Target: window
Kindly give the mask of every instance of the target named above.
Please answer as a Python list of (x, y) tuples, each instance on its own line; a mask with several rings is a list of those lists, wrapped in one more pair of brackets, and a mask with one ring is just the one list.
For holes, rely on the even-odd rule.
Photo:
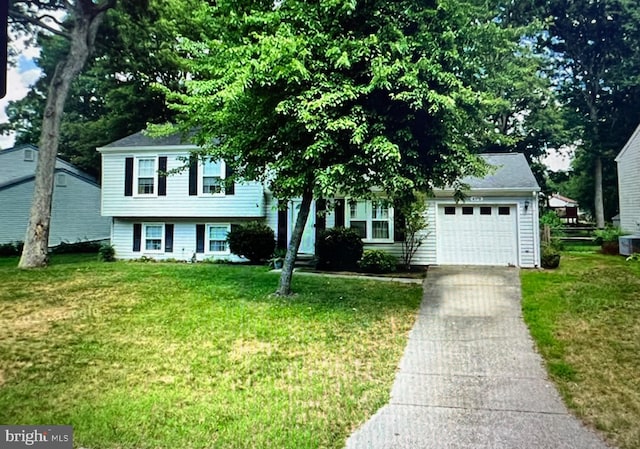
[(474, 211), (474, 208), (472, 207), (468, 207), (468, 206), (466, 207), (462, 207), (462, 214), (465, 215), (473, 215)]
[(510, 215), (510, 207), (506, 206), (508, 207), (499, 207), (498, 210), (499, 215)]
[(492, 208), (489, 206), (482, 206), (484, 207), (480, 207), (480, 214), (483, 215), (491, 215), (492, 213)]
[(229, 253), (228, 243), (226, 242), (228, 232), (230, 231), (230, 226), (225, 224), (216, 224), (214, 225), (208, 225), (207, 237), (208, 243), (208, 252), (215, 253)]
[(28, 161), (30, 162), (34, 161), (35, 158), (34, 151), (33, 149), (25, 149), (24, 152), (24, 161)]
[(444, 208), (444, 214), (447, 215), (455, 215), (456, 211), (456, 208), (452, 206), (449, 206)]
[(393, 213), (387, 202), (383, 201), (350, 201), (347, 226), (356, 232), (363, 240), (378, 241), (390, 241), (393, 237), (393, 231), (392, 227), (393, 219)]
[(156, 167), (156, 158), (139, 158), (137, 161), (136, 177), (137, 191), (137, 195), (152, 195), (155, 193), (154, 188), (156, 181), (157, 170)]
[(164, 226), (161, 224), (144, 224), (143, 228), (144, 230), (144, 234), (143, 238), (144, 244), (144, 250), (152, 252), (160, 252), (163, 250), (163, 246)]
[(349, 203), (350, 211), (349, 215), (350, 221), (349, 227), (353, 230), (358, 234), (360, 238), (365, 239), (367, 238), (367, 226), (366, 201), (353, 201)]
[(389, 222), (389, 210), (388, 205), (384, 202), (378, 201), (374, 201), (371, 203), (372, 207), (372, 232), (371, 234), (373, 239), (389, 239), (390, 235)]
[(200, 190), (202, 194), (224, 194), (224, 190), (223, 181), (225, 172), (223, 164), (221, 161), (215, 161), (207, 160), (202, 163), (201, 187)]
[(64, 187), (67, 186), (67, 182), (66, 175), (62, 173), (58, 173), (57, 175), (56, 173), (56, 186), (60, 187)]

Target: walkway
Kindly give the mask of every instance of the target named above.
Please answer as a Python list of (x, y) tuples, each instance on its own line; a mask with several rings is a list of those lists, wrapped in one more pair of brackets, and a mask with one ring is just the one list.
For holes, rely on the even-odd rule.
[(476, 267), (431, 267), (426, 280), (424, 296), (418, 318), (411, 332), (392, 391), (390, 403), (381, 409), (347, 440), (347, 449), (429, 449), (434, 448), (603, 449), (608, 448), (598, 437), (567, 412), (554, 386), (547, 380), (540, 356), (536, 352), (521, 315), (520, 302), (521, 295), (518, 270), (514, 268)]

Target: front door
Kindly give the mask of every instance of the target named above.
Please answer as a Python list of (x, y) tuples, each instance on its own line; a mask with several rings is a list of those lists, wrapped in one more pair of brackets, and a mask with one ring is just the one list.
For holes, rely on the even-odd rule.
[[(304, 230), (298, 253), (301, 254), (315, 254), (315, 201), (311, 205), (309, 215)], [(290, 241), (293, 229), (295, 225), (302, 200), (292, 200), (290, 204), (289, 211), (288, 241)]]

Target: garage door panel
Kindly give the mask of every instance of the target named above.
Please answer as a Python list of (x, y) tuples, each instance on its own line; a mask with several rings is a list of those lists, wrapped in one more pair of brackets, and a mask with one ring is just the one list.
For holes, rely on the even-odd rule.
[[(517, 264), (517, 224), (514, 206), (486, 205), (466, 206), (455, 206), (455, 214), (445, 214), (445, 205), (438, 208), (438, 264), (501, 265)], [(452, 206), (446, 206), (448, 212), (452, 211)], [(463, 208), (472, 214), (463, 214)], [(503, 214), (498, 213), (502, 210)]]

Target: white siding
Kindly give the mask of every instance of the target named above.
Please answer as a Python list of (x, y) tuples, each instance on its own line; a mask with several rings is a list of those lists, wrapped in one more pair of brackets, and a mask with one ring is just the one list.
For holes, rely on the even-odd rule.
[[(265, 198), (263, 185), (257, 182), (235, 183), (235, 195), (219, 196), (189, 196), (189, 179), (188, 170), (184, 170), (179, 173), (167, 176), (167, 196), (154, 196), (144, 197), (136, 196), (124, 197), (125, 173), (125, 159), (133, 154), (102, 154), (102, 177), (103, 181), (102, 214), (106, 216), (123, 217), (156, 217), (161, 216), (184, 217), (236, 217), (259, 218), (265, 217)], [(181, 156), (188, 156), (188, 152), (179, 154), (167, 152), (156, 153), (168, 157), (168, 170), (177, 169), (185, 164), (177, 158)], [(151, 158), (156, 154), (148, 154)]]
[[(64, 241), (72, 243), (78, 241), (108, 239), (111, 219), (100, 216), (99, 206), (100, 202), (100, 188), (66, 173), (67, 187), (54, 187), (49, 245), (54, 246)], [(16, 185), (0, 191), (0, 243), (4, 243), (18, 240), (23, 241), (25, 236), (34, 186), (34, 180)]]
[[(215, 223), (211, 220), (207, 221), (168, 220), (152, 219), (138, 220), (114, 219), (113, 223), (112, 238), (111, 242), (115, 249), (117, 259), (137, 259), (143, 257), (148, 257), (157, 260), (162, 260), (173, 259), (185, 261), (190, 261), (195, 254), (198, 261), (202, 261), (206, 259), (221, 259), (233, 261), (241, 261), (245, 260), (233, 254), (225, 255), (213, 255), (209, 253), (196, 253), (196, 224)], [(173, 252), (148, 252), (143, 250), (139, 252), (133, 252), (133, 227), (134, 223), (170, 223), (174, 224), (174, 235)]]
[(640, 137), (637, 132), (630, 142), (618, 162), (619, 203), (620, 211), (620, 226), (623, 231), (635, 234), (640, 234)]

